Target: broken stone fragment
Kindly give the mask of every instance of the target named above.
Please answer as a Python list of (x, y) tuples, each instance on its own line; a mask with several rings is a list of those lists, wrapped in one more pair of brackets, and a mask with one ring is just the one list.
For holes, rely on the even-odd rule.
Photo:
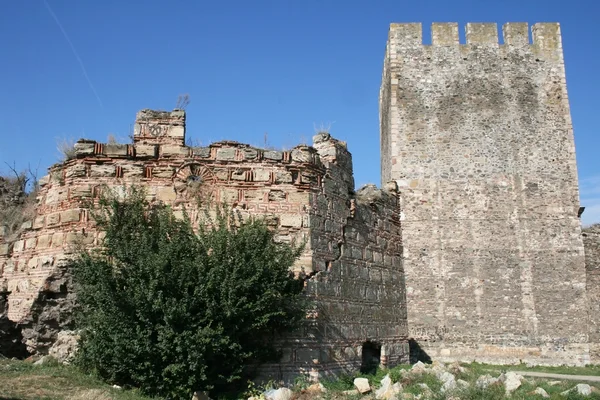
[(397, 394), (402, 391), (402, 387), (400, 383), (392, 384), (392, 381), (388, 373), (381, 381), (381, 385), (379, 389), (375, 392), (375, 396), (377, 400), (392, 400), (397, 399)]
[(269, 390), (264, 393), (265, 397), (266, 400), (289, 400), (292, 398), (293, 394), (292, 390), (288, 388), (282, 387), (284, 388), (273, 389)]
[(504, 382), (506, 394), (508, 395), (520, 387), (523, 377), (515, 372), (509, 371), (504, 376)]
[(354, 385), (358, 392), (362, 394), (369, 393), (371, 390), (368, 379), (366, 378), (355, 378), (354, 381)]

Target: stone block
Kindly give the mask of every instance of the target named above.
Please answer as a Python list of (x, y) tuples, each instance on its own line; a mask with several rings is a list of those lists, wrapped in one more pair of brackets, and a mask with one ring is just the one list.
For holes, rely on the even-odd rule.
[(33, 270), (31, 269), (36, 269), (38, 265), (38, 257), (32, 257), (27, 263), (27, 265), (28, 269)]
[(29, 238), (25, 239), (25, 249), (34, 249), (36, 246), (37, 242), (37, 238), (35, 237), (31, 238)]
[(33, 225), (33, 221), (29, 220), (24, 222), (21, 224), (21, 229), (23, 230), (27, 230), (31, 229)]
[(158, 200), (167, 203), (174, 201), (176, 198), (176, 193), (173, 187), (157, 187), (155, 193), (157, 201)]
[(64, 244), (64, 240), (65, 234), (60, 232), (59, 233), (55, 233), (52, 235), (51, 244), (53, 248), (60, 247)]
[(74, 148), (77, 156), (93, 155), (94, 153), (95, 146), (95, 142), (78, 142), (74, 144)]
[(227, 181), (229, 178), (229, 170), (225, 168), (215, 168), (213, 171), (213, 173), (216, 179), (224, 181)]
[(46, 223), (47, 227), (50, 227), (58, 225), (60, 221), (60, 213), (54, 213), (46, 216)]
[(233, 161), (235, 160), (236, 150), (235, 148), (218, 148), (216, 154), (216, 159), (219, 161)]
[(293, 179), (292, 177), (292, 173), (289, 171), (276, 171), (275, 174), (275, 183), (292, 183)]
[(137, 144), (135, 146), (135, 153), (136, 157), (143, 158), (155, 158), (157, 154), (157, 148), (155, 145)]
[(253, 172), (253, 180), (259, 182), (266, 182), (270, 181), (271, 177), (271, 172), (270, 170), (262, 169), (255, 169)]
[(19, 240), (15, 242), (14, 243), (13, 248), (13, 252), (19, 252), (23, 251), (25, 244), (24, 240)]
[(78, 209), (74, 209), (70, 210), (64, 211), (60, 214), (60, 220), (61, 224), (73, 222), (79, 222), (80, 220), (80, 210)]
[(115, 177), (116, 174), (115, 165), (111, 164), (98, 164), (94, 165), (90, 165), (90, 177)]
[(68, 192), (67, 188), (61, 187), (53, 187), (47, 192), (45, 202), (46, 206), (47, 205), (59, 203), (65, 200), (67, 200), (68, 196)]
[(53, 266), (54, 261), (54, 257), (50, 256), (40, 256), (42, 257), (38, 257), (38, 266), (42, 268), (43, 269), (48, 269)]
[(283, 152), (279, 151), (269, 150), (263, 152), (263, 158), (269, 160), (277, 161), (281, 161), (283, 158)]
[(313, 158), (313, 154), (308, 147), (300, 147), (300, 148), (296, 148), (292, 150), (291, 155), (291, 157), (294, 162), (305, 163), (309, 163), (313, 162), (314, 156)]
[(286, 192), (281, 190), (270, 190), (268, 194), (268, 201), (285, 201), (286, 197)]
[(133, 164), (124, 164), (120, 167), (122, 167), (122, 174), (124, 178), (140, 178), (144, 177), (144, 167), (143, 165)]
[(68, 244), (73, 244), (90, 245), (94, 243), (94, 236), (90, 234), (84, 234), (77, 232), (68, 232), (65, 237), (65, 243)]
[(228, 203), (232, 203), (238, 201), (239, 194), (237, 189), (222, 188), (220, 192), (220, 201), (222, 201)]
[(109, 157), (123, 157), (128, 155), (128, 145), (126, 144), (105, 144), (104, 147), (104, 154)]
[(40, 235), (37, 239), (37, 248), (39, 249), (48, 248), (50, 245), (52, 235)]
[(288, 202), (293, 203), (305, 204), (307, 205), (309, 204), (310, 194), (309, 192), (290, 192), (288, 195)]
[(86, 176), (86, 168), (84, 164), (77, 164), (70, 166), (65, 169), (65, 178), (82, 177)]
[(174, 173), (174, 169), (173, 167), (165, 166), (158, 166), (152, 169), (152, 176), (158, 178), (163, 178), (167, 179), (172, 178)]
[(82, 185), (84, 186), (75, 186), (70, 188), (69, 191), (69, 198), (72, 199), (89, 198), (92, 194), (91, 187), (87, 185)]
[(161, 156), (164, 157), (170, 157), (174, 156), (187, 157), (189, 156), (189, 148), (185, 146), (166, 144), (160, 146)]
[(5, 256), (9, 254), (11, 250), (11, 245), (8, 243), (2, 243), (4, 244), (0, 244), (0, 256)]
[(8, 233), (8, 227), (5, 225), (0, 225), (0, 237), (6, 236)]
[(238, 169), (239, 170), (234, 170), (231, 175), (231, 179), (234, 180), (241, 181), (245, 181), (247, 176), (247, 172), (246, 170)]
[(245, 160), (253, 160), (257, 158), (258, 154), (258, 150), (253, 148), (247, 148), (242, 150), (242, 154)]
[(280, 217), (280, 225), (283, 227), (287, 227), (298, 228), (302, 227), (302, 215), (294, 214), (282, 214)]
[(170, 126), (167, 132), (167, 135), (171, 137), (178, 138), (184, 138), (185, 136), (185, 126), (181, 126), (177, 125), (179, 126)]
[(203, 158), (209, 158), (211, 153), (211, 151), (210, 147), (192, 147), (192, 155), (195, 156)]

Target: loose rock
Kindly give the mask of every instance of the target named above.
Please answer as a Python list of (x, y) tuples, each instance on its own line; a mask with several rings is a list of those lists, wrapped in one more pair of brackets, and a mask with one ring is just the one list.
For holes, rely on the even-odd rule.
[(438, 378), (443, 384), (440, 390), (443, 393), (456, 389), (457, 385), (454, 375), (446, 371), (446, 372), (441, 373), (438, 377)]
[(510, 371), (505, 374), (504, 384), (505, 386), (505, 390), (507, 395), (511, 393), (520, 387), (523, 377), (515, 372)]
[(379, 400), (390, 400), (397, 399), (397, 394), (401, 392), (402, 388), (401, 384), (397, 383), (392, 385), (392, 381), (389, 375), (386, 375), (381, 381), (381, 385), (379, 389), (375, 393), (375, 397)]
[(548, 398), (550, 397), (548, 393), (542, 388), (538, 387), (534, 392), (536, 394), (544, 398)]
[(426, 364), (425, 364), (420, 361), (419, 361), (413, 365), (411, 369), (412, 372), (415, 372), (420, 373), (425, 372), (425, 371), (427, 368)]
[(371, 390), (368, 379), (366, 378), (355, 378), (354, 381), (354, 385), (358, 391), (358, 392), (362, 394), (369, 393)]
[(273, 389), (269, 390), (265, 392), (265, 399), (268, 400), (289, 400), (292, 398), (293, 394), (292, 390), (288, 388), (282, 387), (283, 388)]
[(592, 389), (590, 385), (588, 384), (577, 384), (575, 388), (578, 394), (582, 395), (583, 396), (587, 396), (591, 395), (592, 391)]
[(499, 378), (495, 378), (488, 374), (487, 375), (483, 375), (479, 377), (476, 381), (476, 387), (483, 389), (485, 389), (491, 385), (497, 383), (499, 380)]
[(74, 357), (76, 352), (78, 348), (78, 341), (80, 337), (76, 332), (72, 331), (62, 331), (57, 334), (57, 339), (49, 350), (49, 355), (53, 357), (60, 362), (67, 364), (71, 362)]

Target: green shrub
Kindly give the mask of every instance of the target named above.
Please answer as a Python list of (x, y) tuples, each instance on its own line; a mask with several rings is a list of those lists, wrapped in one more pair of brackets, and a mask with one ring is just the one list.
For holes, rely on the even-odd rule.
[(186, 214), (183, 219), (175, 218), (170, 208), (162, 205), (149, 205), (142, 190), (131, 187), (123, 200), (112, 194), (102, 197), (92, 216), (106, 233), (102, 250), (81, 253), (72, 263), (79, 305), (77, 320), (82, 330), (77, 362), (84, 370), (93, 371), (107, 381), (121, 385), (139, 387), (144, 393), (172, 399), (190, 398), (194, 390), (209, 390), (215, 394), (247, 380), (250, 367), (279, 358), (273, 340), (275, 335), (297, 328), (306, 313), (302, 293), (303, 282), (293, 278), (289, 270), (302, 249), (274, 242), (272, 233), (262, 221), (233, 224), (229, 213), (222, 207), (216, 207), (217, 215), (208, 228), (203, 225), (195, 233)]

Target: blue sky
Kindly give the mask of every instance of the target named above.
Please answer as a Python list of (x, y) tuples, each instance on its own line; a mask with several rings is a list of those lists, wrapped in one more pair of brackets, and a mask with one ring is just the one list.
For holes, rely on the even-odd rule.
[(561, 22), (570, 102), (576, 138), (582, 205), (587, 207), (583, 223), (600, 222), (600, 158), (598, 154), (598, 95), (600, 91), (600, 2), (593, 0), (549, 1), (474, 1), (380, 1), (304, 0), (292, 1), (110, 0), (4, 0), (0, 5), (0, 171), (7, 171), (5, 164), (15, 162), (18, 168), (39, 166), (40, 177), (47, 167), (58, 161), (57, 139), (90, 138), (105, 142), (109, 133), (126, 141), (137, 111), (142, 108), (173, 109), (179, 94), (189, 93), (188, 135), (205, 146), (213, 141), (229, 139), (261, 146), (266, 145), (289, 148), (300, 143), (310, 143), (315, 126), (330, 125), (333, 136), (347, 141), (354, 158), (356, 184), (379, 183), (378, 95), (387, 32), (390, 22), (422, 22), (426, 30), (432, 22), (458, 22), (463, 36), (465, 22)]

